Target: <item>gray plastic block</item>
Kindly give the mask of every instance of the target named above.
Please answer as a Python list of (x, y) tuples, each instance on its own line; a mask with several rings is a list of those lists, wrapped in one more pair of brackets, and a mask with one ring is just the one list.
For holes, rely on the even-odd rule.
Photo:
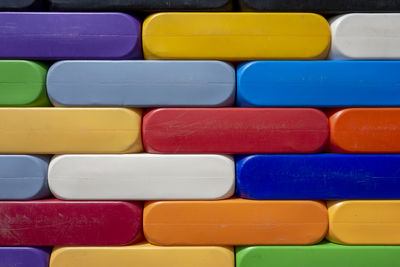
[(49, 70), (47, 80), (47, 87), (49, 98), (55, 106), (114, 106), (147, 107), (171, 106), (180, 107), (195, 107), (230, 106), (234, 104), (236, 82), (234, 68), (229, 64), (218, 61), (151, 61), (142, 60), (138, 61), (62, 61), (55, 64)]
[(49, 161), (49, 157), (43, 156), (19, 155), (0, 155), (0, 200), (31, 200), (49, 197), (51, 194), (48, 185), (47, 178), (47, 174)]

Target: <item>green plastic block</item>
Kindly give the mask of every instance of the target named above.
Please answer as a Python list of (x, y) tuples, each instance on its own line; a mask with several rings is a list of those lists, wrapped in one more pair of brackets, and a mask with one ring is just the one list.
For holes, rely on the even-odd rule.
[(20, 60), (0, 60), (0, 106), (27, 106), (31, 107), (38, 106), (49, 106), (51, 105), (46, 92), (46, 78), (48, 67), (43, 64), (30, 61)]
[(349, 246), (341, 245), (325, 242), (319, 244), (310, 246), (242, 246), (236, 248), (236, 267), (384, 267), (396, 267), (400, 266), (400, 246)]

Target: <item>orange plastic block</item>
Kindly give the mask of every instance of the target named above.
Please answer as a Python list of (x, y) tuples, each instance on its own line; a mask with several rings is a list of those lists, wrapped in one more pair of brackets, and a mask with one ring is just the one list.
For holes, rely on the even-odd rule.
[(146, 203), (144, 210), (143, 224), (145, 237), (150, 243), (158, 245), (252, 245), (271, 244), (275, 245), (292, 244), (309, 244), (318, 243), (325, 236), (328, 226), (328, 216), (325, 204), (317, 201), (259, 201), (239, 199), (230, 199), (218, 201), (163, 201)]
[(330, 149), (332, 152), (345, 153), (400, 153), (400, 108), (353, 108), (339, 111), (330, 116)]

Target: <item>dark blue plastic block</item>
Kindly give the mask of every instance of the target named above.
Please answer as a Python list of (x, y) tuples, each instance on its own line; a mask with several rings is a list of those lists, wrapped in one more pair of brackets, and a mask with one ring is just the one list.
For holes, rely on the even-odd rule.
[(237, 102), (238, 106), (253, 107), (371, 107), (400, 106), (400, 61), (255, 61), (239, 66), (237, 72)]
[(47, 178), (47, 174), (49, 161), (49, 157), (42, 156), (20, 155), (0, 155), (0, 200), (31, 200), (49, 197), (51, 194), (48, 185)]
[(236, 158), (237, 185), (236, 189), (238, 197), (250, 199), (308, 199), (312, 200), (339, 199), (400, 199), (400, 155), (388, 155), (382, 154), (378, 155), (334, 154), (292, 155), (259, 155), (241, 156)]

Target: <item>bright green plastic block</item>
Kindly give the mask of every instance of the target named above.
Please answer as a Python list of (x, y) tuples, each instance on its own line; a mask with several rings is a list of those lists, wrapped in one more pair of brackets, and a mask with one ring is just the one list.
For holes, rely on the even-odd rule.
[(37, 106), (49, 106), (51, 105), (46, 92), (46, 77), (48, 68), (43, 64), (30, 61), (20, 60), (0, 60), (0, 106), (28, 106), (32, 107)]
[(348, 246), (329, 243), (322, 243), (317, 245), (307, 246), (258, 246), (236, 247), (236, 267), (396, 267), (400, 266), (400, 246)]

